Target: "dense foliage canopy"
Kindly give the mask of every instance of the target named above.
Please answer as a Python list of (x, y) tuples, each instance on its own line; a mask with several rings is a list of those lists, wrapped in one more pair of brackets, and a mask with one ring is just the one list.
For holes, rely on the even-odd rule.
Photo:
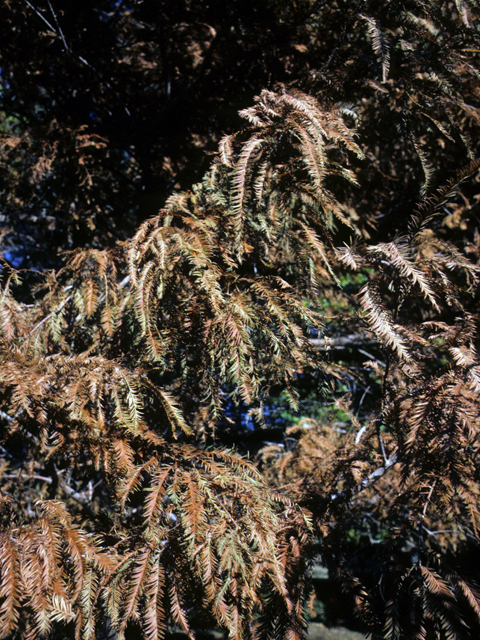
[(236, 640), (302, 639), (315, 598), (309, 579), (312, 563), (321, 561), (338, 583), (360, 629), (376, 640), (477, 638), (480, 630), (479, 545), (480, 515), (480, 364), (478, 359), (479, 219), (480, 8), (476, 1), (406, 0), (267, 0), (262, 3), (175, 0), (65, 3), (60, 0), (9, 0), (0, 5), (0, 219), (2, 243), (0, 313), (0, 638), (162, 638), (176, 627), (193, 639), (204, 627), (218, 626)]

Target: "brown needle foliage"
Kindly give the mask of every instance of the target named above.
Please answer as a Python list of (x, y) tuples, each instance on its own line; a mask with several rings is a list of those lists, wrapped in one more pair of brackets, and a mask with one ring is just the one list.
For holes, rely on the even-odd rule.
[[(347, 600), (373, 638), (474, 638), (480, 626), (480, 599), (474, 571), (461, 561), (463, 552), (478, 554), (480, 364), (477, 353), (479, 238), (474, 232), (480, 161), (473, 160), (478, 132), (478, 55), (477, 2), (353, 2), (349, 3), (298, 3), (317, 29), (322, 19), (333, 27), (324, 47), (305, 22), (302, 34), (324, 66), (299, 82), (261, 90), (253, 106), (240, 112), (245, 128), (220, 139), (219, 149), (202, 181), (187, 191), (177, 192), (126, 241), (100, 209), (107, 202), (110, 162), (108, 138), (73, 123), (18, 134), (21, 120), (8, 124), (1, 140), (7, 226), (14, 211), (56, 204), (65, 215), (61, 229), (109, 228), (106, 248), (98, 239), (65, 254), (61, 266), (51, 271), (17, 270), (2, 260), (0, 303), (0, 638), (102, 637), (163, 639), (172, 628), (181, 628), (191, 639), (204, 626), (220, 626), (234, 640), (293, 640), (304, 637), (308, 571), (315, 548), (344, 588)], [(289, 447), (274, 442), (258, 454), (258, 466), (222, 446), (218, 429), (230, 404), (243, 405), (260, 424), (270, 397), (281, 389), (295, 411), (299, 407), (299, 376), (314, 370), (331, 384), (343, 422), (301, 420), (287, 431)], [(361, 335), (369, 334), (374, 353), (358, 368), (333, 356), (335, 342), (320, 294), (334, 289)], [(73, 45), (54, 6), (26, 4), (47, 28), (39, 40), (52, 39), (84, 73), (99, 73)], [(194, 69), (216, 31), (198, 23), (196, 32), (180, 24)], [(341, 384), (353, 377), (371, 380), (376, 396), (362, 415)], [(152, 42), (121, 59), (150, 76)], [(449, 168), (461, 158), (464, 169), (435, 191), (433, 185), (444, 154)], [(366, 536), (370, 542), (370, 565), (356, 566), (351, 553)], [(146, 27), (127, 15), (119, 38)], [(12, 79), (19, 72), (8, 47), (3, 57)], [(365, 283), (354, 298), (346, 290), (359, 273)], [(123, 173), (137, 180), (135, 160), (124, 158)], [(270, 7), (280, 23), (288, 12), (280, 1)], [(113, 189), (116, 199), (127, 193), (117, 172)], [(76, 188), (66, 211), (66, 195), (71, 175)], [(413, 206), (401, 191), (415, 192), (420, 203)], [(309, 341), (312, 331), (322, 336), (319, 350)], [(373, 134), (372, 120), (388, 122)], [(11, 1), (1, 10), (13, 21)], [(116, 93), (115, 104), (130, 113)]]

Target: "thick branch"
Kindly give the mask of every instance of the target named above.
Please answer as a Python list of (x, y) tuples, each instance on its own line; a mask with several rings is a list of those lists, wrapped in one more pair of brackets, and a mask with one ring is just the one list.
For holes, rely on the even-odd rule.
[(352, 495), (357, 495), (369, 487), (386, 474), (398, 461), (398, 452), (396, 452), (389, 458), (388, 458), (383, 466), (379, 467), (372, 472), (365, 478), (361, 482), (358, 488), (352, 492), (342, 492), (330, 495), (327, 499), (329, 501), (337, 501), (352, 497)]
[(375, 470), (366, 478), (362, 481), (359, 488), (358, 493), (362, 491), (370, 486), (384, 475), (389, 469), (395, 465), (398, 460), (398, 452), (395, 452), (391, 457), (386, 460), (384, 466), (380, 467)]
[(323, 338), (311, 339), (310, 342), (318, 351), (328, 351), (332, 349), (343, 349), (353, 347), (360, 347), (374, 345), (378, 343), (368, 333), (356, 333), (344, 336), (340, 336), (331, 338)]

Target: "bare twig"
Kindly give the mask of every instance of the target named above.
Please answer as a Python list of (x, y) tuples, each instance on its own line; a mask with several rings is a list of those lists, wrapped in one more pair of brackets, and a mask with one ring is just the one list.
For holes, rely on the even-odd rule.
[(27, 337), (29, 336), (33, 333), (50, 318), (57, 313), (59, 313), (70, 300), (72, 296), (68, 296), (62, 303), (58, 309), (56, 309), (42, 319), (27, 335)]
[[(101, 75), (99, 71), (82, 56), (73, 51), (67, 42), (58, 21), (57, 17), (49, 0), (48, 0), (48, 4), (56, 25), (56, 27), (28, 0), (23, 0), (48, 27), (55, 35), (61, 39), (66, 52), (71, 55), (92, 71), (115, 96), (118, 101), (129, 118), (133, 117), (132, 116), (131, 112), (117, 93), (106, 79)], [(112, 115), (110, 111), (107, 109), (108, 113)]]

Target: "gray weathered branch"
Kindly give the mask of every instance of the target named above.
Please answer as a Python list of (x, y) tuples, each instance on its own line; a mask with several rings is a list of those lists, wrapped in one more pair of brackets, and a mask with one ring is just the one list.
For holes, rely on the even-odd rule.
[(343, 349), (351, 347), (363, 347), (377, 344), (377, 341), (372, 338), (368, 333), (362, 332), (342, 336), (327, 338), (318, 338), (309, 340), (311, 344), (321, 351), (327, 351), (333, 349)]

